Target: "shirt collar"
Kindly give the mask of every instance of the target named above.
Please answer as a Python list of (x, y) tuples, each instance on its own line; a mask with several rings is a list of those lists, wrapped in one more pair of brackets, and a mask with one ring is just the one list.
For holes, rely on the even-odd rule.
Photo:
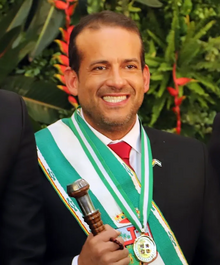
[(110, 144), (111, 143), (115, 143), (123, 141), (129, 144), (133, 149), (139, 153), (141, 153), (141, 149), (140, 132), (140, 123), (138, 117), (138, 115), (136, 115), (136, 121), (134, 125), (130, 131), (121, 139), (115, 140), (114, 141), (110, 139), (104, 135), (99, 132), (90, 125), (89, 125), (85, 119), (83, 114), (83, 110), (81, 108), (81, 116), (89, 127), (98, 138), (106, 145)]

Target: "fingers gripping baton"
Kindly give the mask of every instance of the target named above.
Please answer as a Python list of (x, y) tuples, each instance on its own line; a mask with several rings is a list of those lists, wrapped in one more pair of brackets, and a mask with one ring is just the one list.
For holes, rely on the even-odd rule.
[[(85, 222), (89, 225), (91, 231), (94, 236), (101, 232), (105, 230), (105, 228), (101, 219), (101, 215), (98, 209), (97, 211), (94, 206), (88, 193), (89, 188), (89, 184), (83, 179), (78, 179), (73, 183), (67, 186), (67, 192), (70, 197), (74, 197), (77, 201), (83, 213)], [(111, 238), (110, 240), (115, 243), (119, 245), (119, 249), (123, 249), (124, 247), (118, 240), (114, 239)]]

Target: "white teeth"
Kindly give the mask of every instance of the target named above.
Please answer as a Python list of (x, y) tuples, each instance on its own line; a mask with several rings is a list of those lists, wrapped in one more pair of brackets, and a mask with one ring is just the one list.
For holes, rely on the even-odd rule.
[(104, 96), (103, 99), (108, 102), (113, 103), (117, 103), (122, 101), (126, 99), (126, 96)]

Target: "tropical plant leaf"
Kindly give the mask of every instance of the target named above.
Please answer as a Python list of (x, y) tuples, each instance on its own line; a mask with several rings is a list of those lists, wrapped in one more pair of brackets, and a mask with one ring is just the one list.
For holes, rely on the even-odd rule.
[(1, 86), (1, 89), (5, 89), (6, 90), (12, 91), (22, 96), (25, 96), (31, 88), (33, 83), (35, 82), (34, 78), (31, 78), (23, 76), (7, 76), (9, 77), (5, 78), (4, 82)]
[(206, 61), (201, 61), (197, 63), (197, 64), (192, 67), (195, 69), (206, 69), (210, 72), (216, 71), (220, 72), (220, 61), (215, 60), (215, 61), (208, 62)]
[(29, 59), (32, 60), (42, 52), (44, 48), (52, 42), (56, 37), (59, 33), (59, 27), (63, 26), (64, 18), (64, 14), (62, 11), (58, 10), (47, 1), (43, 0), (41, 0), (38, 6), (38, 8), (33, 19), (29, 28), (28, 29), (28, 33), (30, 29), (31, 30), (37, 30), (39, 36), (35, 46), (33, 50), (29, 55)]
[(183, 38), (182, 45), (182, 47), (186, 47), (184, 46), (187, 45), (190, 39), (191, 40), (195, 35), (195, 27), (196, 29), (195, 22), (193, 21), (189, 22), (186, 22), (187, 28), (186, 34)]
[(182, 65), (180, 66), (183, 67), (186, 65), (189, 65), (191, 61), (193, 61), (196, 56), (198, 55), (201, 50), (201, 47), (199, 41), (197, 40), (190, 39), (188, 42), (188, 43), (183, 44), (181, 49), (179, 53), (178, 61), (178, 65)]
[(63, 117), (66, 116), (66, 117), (71, 115), (71, 111), (65, 110), (61, 108), (51, 105), (32, 99), (24, 97), (23, 97), (25, 101), (29, 115), (31, 116), (33, 120), (47, 125), (53, 123)]
[(42, 127), (39, 122), (35, 121), (29, 114), (29, 119), (31, 122), (32, 127), (34, 131), (35, 132), (36, 132), (42, 129)]
[(153, 40), (151, 39), (149, 42), (149, 47), (148, 54), (153, 57), (157, 56), (156, 55), (156, 51), (157, 53), (155, 45)]
[(194, 37), (194, 40), (198, 40), (199, 39), (207, 33), (207, 31), (211, 29), (216, 22), (216, 21), (213, 20), (211, 21), (204, 26)]
[(171, 75), (169, 74), (171, 73), (164, 73), (163, 76), (163, 78), (160, 85), (159, 90), (157, 94), (157, 97), (161, 98), (168, 85), (168, 81), (169, 81)]
[(202, 41), (201, 42), (201, 52), (203, 53), (210, 52), (210, 50), (211, 50), (215, 47), (220, 47), (220, 37), (216, 37), (216, 38), (209, 37), (208, 42)]
[(181, 10), (181, 14), (185, 15), (183, 16), (189, 15), (191, 11), (193, 6), (192, 1), (193, 0), (184, 0), (183, 3)]
[(207, 97), (208, 95), (202, 87), (198, 82), (193, 82), (189, 83), (185, 86), (187, 87), (193, 92), (196, 94), (201, 95), (199, 96)]
[(14, 28), (8, 32), (7, 31), (0, 40), (0, 58), (2, 54), (3, 57), (3, 53), (7, 52), (5, 51), (9, 49), (10, 49), (15, 39), (17, 38), (21, 31), (21, 27), (19, 26)]
[[(103, 10), (103, 5), (104, 1), (100, 0), (95, 0), (97, 1), (91, 0), (87, 0), (87, 10), (88, 14), (96, 13), (97, 12), (101, 12), (99, 11)], [(116, 7), (116, 9), (120, 8), (121, 10), (119, 11), (122, 11), (121, 5), (120, 7), (118, 7), (120, 6)]]
[[(147, 26), (146, 28), (152, 32), (161, 40), (165, 39), (166, 34), (161, 26), (160, 22), (156, 13), (157, 13), (158, 10), (157, 9), (149, 8), (147, 14), (146, 22)], [(151, 21), (151, 23), (148, 22)], [(143, 34), (141, 35), (146, 35), (144, 34)]]
[(156, 94), (157, 96), (157, 91), (155, 91), (159, 89), (157, 89), (160, 83), (158, 83), (154, 82), (154, 83), (150, 85), (150, 88), (147, 92), (147, 96), (151, 94)]
[(166, 40), (168, 45), (165, 51), (165, 58), (166, 62), (171, 63), (173, 64), (175, 60), (175, 52), (179, 50), (179, 38), (180, 40), (179, 33), (179, 14), (178, 10), (177, 1), (174, 1), (173, 12), (173, 17), (171, 27), (171, 29), (168, 35)]
[(148, 6), (157, 8), (162, 7), (163, 4), (158, 0), (135, 0), (135, 1)]
[(161, 98), (157, 98), (154, 103), (154, 105), (152, 111), (152, 115), (150, 123), (150, 127), (151, 125), (152, 127), (157, 120), (164, 106), (166, 101), (166, 97), (159, 97)]
[(152, 32), (153, 31), (147, 30), (147, 32), (149, 35), (154, 41), (156, 43), (163, 49), (167, 48), (166, 47), (166, 44)]
[(171, 29), (168, 36), (167, 37), (167, 41), (168, 45), (165, 51), (165, 61), (168, 63), (173, 63), (175, 59), (175, 31)]
[(23, 46), (20, 50), (18, 54), (18, 58), (19, 62), (29, 53), (33, 50), (34, 47), (36, 42), (35, 43), (34, 39), (32, 40), (27, 40), (21, 45)]
[(159, 67), (160, 63), (161, 62), (159, 62), (156, 60), (154, 60), (156, 59), (151, 57), (145, 56), (145, 63), (150, 67)]
[(17, 5), (12, 9), (4, 16), (3, 15), (1, 19), (0, 20), (0, 26), (1, 24), (0, 31), (0, 38), (5, 34), (7, 30), (10, 26), (10, 24), (13, 20), (13, 19), (18, 11), (19, 10), (19, 6)]
[(192, 76), (213, 92), (219, 97), (220, 97), (220, 90), (218, 86), (209, 78), (208, 77), (196, 72), (191, 72)]
[(7, 28), (7, 32), (8, 31), (16, 27), (21, 25), (25, 22), (31, 8), (33, 0), (25, 0), (22, 4), (15, 16)]
[(4, 54), (5, 55), (0, 58), (0, 84), (1, 84), (10, 72), (15, 68), (19, 61), (18, 56), (19, 50), (20, 52), (20, 47), (16, 47), (18, 48), (11, 49)]
[(208, 109), (208, 105), (206, 99), (205, 101), (202, 97), (198, 97), (197, 100), (202, 108), (204, 109)]
[(172, 105), (174, 104), (173, 97), (168, 97), (167, 101), (166, 102), (166, 109), (169, 110), (170, 110)]
[(35, 79), (31, 77), (21, 76), (10, 76), (5, 79), (3, 84), (1, 86), (2, 89), (13, 91), (27, 98), (29, 98), (37, 101), (46, 103), (46, 104), (55, 106), (56, 108), (67, 109), (71, 109), (72, 107), (68, 101), (66, 93), (58, 89), (55, 84), (44, 81), (35, 81)]
[(157, 71), (157, 72), (152, 73), (151, 78), (151, 80), (155, 81), (159, 81), (163, 80), (164, 75), (161, 73)]
[(150, 59), (148, 60), (153, 59), (155, 62), (162, 63), (164, 62), (164, 58), (162, 57), (157, 57), (159, 56), (156, 57), (152, 56), (147, 53), (145, 53), (145, 58), (146, 60)]
[[(4, 81), (4, 77), (5, 79), (9, 73), (10, 74), (13, 69), (15, 69), (17, 65), (27, 54), (32, 48), (33, 43), (34, 39), (28, 39), (23, 42), (24, 43), (19, 44), (16, 48), (7, 50), (6, 51), (2, 57), (0, 59), (0, 84)], [(15, 30), (17, 28), (15, 28), (11, 30)]]
[(158, 69), (159, 72), (163, 72), (172, 71), (173, 70), (173, 66), (172, 66), (169, 64), (165, 62), (164, 62), (162, 63), (161, 63)]

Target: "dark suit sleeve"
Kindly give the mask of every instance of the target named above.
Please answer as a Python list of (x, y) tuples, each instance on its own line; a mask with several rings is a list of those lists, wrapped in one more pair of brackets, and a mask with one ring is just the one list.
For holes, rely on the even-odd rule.
[(27, 112), (23, 100), (13, 92), (10, 97), (6, 97), (8, 101), (4, 108), (0, 107), (3, 112), (0, 117), (0, 142), (1, 140), (0, 155), (1, 162), (0, 171), (1, 186), (0, 193), (0, 217), (0, 265), (33, 265), (42, 264), (44, 250), (45, 246), (44, 237), (44, 224), (43, 215), (41, 209), (41, 198), (39, 170), (37, 161), (36, 148), (33, 132), (29, 122)]
[(193, 265), (220, 265), (220, 227), (219, 229), (220, 223), (220, 192), (219, 183), (217, 177), (216, 172), (213, 168), (205, 148), (204, 149), (204, 159), (207, 163), (204, 163), (205, 169), (205, 178), (203, 210), (203, 215), (201, 227), (200, 232), (200, 237), (198, 241), (198, 244), (194, 258)]
[(209, 153), (211, 162), (218, 176), (219, 182), (220, 180), (220, 113), (218, 113), (215, 118), (214, 121), (213, 125), (213, 129), (210, 141), (208, 146), (209, 148)]

